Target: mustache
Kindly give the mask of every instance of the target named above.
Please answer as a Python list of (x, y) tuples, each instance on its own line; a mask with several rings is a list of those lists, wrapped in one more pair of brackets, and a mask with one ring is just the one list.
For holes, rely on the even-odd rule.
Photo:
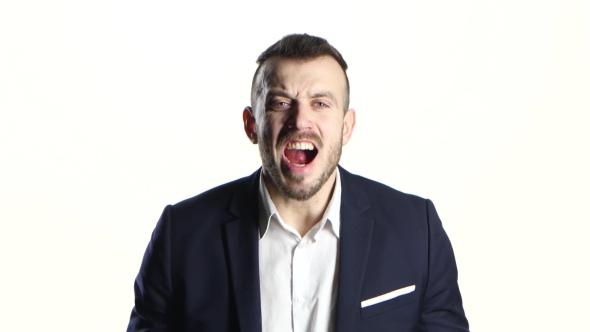
[(323, 144), (321, 139), (316, 133), (308, 132), (303, 132), (290, 131), (280, 134), (277, 140), (277, 148), (281, 148), (288, 140), (308, 140), (312, 141), (315, 145), (319, 149), (323, 148)]

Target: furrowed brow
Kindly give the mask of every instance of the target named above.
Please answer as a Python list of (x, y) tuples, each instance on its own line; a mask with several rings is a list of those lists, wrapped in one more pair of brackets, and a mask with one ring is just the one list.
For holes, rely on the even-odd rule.
[(282, 90), (276, 90), (272, 89), (268, 92), (267, 96), (267, 100), (268, 99), (276, 97), (282, 97), (290, 99), (294, 99), (291, 95), (286, 92)]

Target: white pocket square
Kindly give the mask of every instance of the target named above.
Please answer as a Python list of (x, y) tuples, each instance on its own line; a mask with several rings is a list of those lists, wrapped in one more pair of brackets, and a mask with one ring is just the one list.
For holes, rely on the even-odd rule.
[(361, 308), (363, 308), (376, 304), (407, 294), (413, 292), (415, 289), (415, 285), (409, 285), (411, 286), (404, 287), (385, 294), (369, 299), (365, 300), (361, 302)]

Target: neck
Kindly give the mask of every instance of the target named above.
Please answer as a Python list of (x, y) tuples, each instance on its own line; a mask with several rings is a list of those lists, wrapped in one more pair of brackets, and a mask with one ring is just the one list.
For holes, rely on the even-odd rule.
[(295, 229), (302, 237), (320, 221), (327, 208), (333, 193), (335, 187), (336, 175), (336, 169), (317, 193), (307, 200), (301, 201), (293, 199), (282, 194), (271, 179), (263, 173), (263, 179), (273, 203), (284, 222)]

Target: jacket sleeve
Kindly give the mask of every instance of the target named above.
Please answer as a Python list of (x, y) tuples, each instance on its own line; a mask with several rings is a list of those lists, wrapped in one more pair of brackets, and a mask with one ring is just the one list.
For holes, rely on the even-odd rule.
[(164, 332), (173, 331), (170, 314), (171, 310), (172, 285), (171, 281), (170, 242), (170, 214), (171, 206), (167, 206), (164, 210), (154, 230), (150, 241), (145, 252), (140, 270), (136, 278), (134, 287), (135, 297), (135, 305), (132, 311), (129, 324), (127, 330), (129, 332)]
[(458, 274), (454, 254), (449, 239), (444, 230), (442, 224), (433, 204), (430, 200), (426, 200), (426, 206), (428, 218), (429, 237), (428, 240), (429, 245), (428, 252), (428, 279), (425, 291), (423, 304), (421, 310), (421, 322), (428, 332), (448, 331), (459, 332), (469, 331), (468, 322), (465, 315), (462, 304), (462, 300), (457, 281)]

